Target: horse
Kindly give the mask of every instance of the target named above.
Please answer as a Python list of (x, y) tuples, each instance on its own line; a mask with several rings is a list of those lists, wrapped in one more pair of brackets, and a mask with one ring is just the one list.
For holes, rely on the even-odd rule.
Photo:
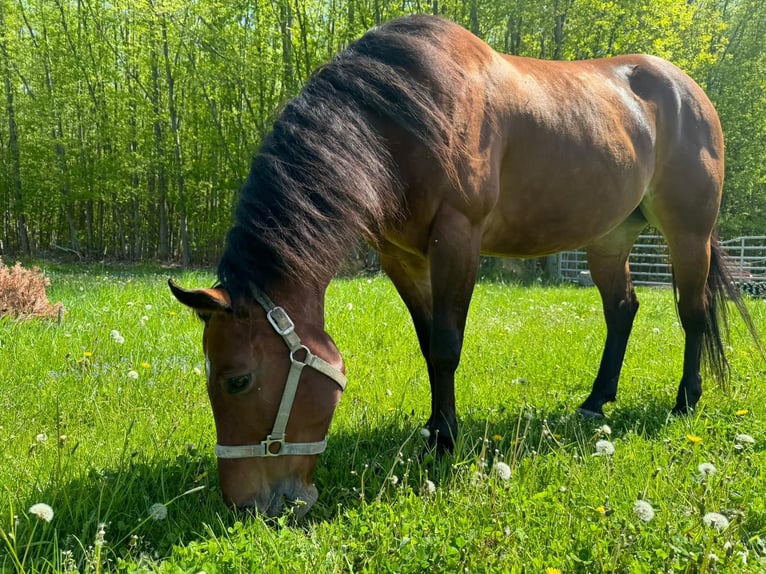
[(578, 409), (587, 416), (602, 417), (604, 403), (616, 400), (620, 371), (638, 304), (627, 262), (634, 241), (648, 224), (657, 228), (667, 241), (673, 268), (675, 301), (685, 337), (683, 368), (673, 413), (689, 413), (702, 395), (700, 368), (704, 356), (718, 379), (726, 376), (725, 338), (726, 300), (734, 301), (754, 336), (758, 336), (727, 271), (716, 233), (724, 173), (724, 141), (717, 113), (701, 88), (673, 64), (648, 54), (566, 62), (501, 55), (455, 22), (419, 14), (395, 20), (365, 33), (312, 75), (299, 95), (285, 105), (254, 157), (239, 196), (213, 288), (184, 289), (170, 281), (172, 293), (204, 321), (203, 341), (208, 388), (217, 434), (216, 452), (223, 497), (229, 505), (277, 517), (290, 508), (300, 518), (319, 497), (312, 476), (346, 382), (343, 358), (324, 326), (324, 292), (349, 250), (364, 237), (379, 253), (381, 264), (410, 313), (428, 373), (431, 393), (430, 442), (438, 452), (452, 450), (458, 429), (454, 388), (469, 307), (481, 256), (538, 257), (576, 248), (586, 248), (589, 270), (602, 299), (607, 331), (602, 358), (590, 393)]

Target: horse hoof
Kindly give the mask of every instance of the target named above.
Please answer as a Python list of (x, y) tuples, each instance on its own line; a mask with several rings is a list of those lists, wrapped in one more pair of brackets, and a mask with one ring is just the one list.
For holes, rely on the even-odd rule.
[(581, 407), (578, 407), (576, 412), (585, 418), (592, 419), (605, 419), (603, 412), (595, 411)]

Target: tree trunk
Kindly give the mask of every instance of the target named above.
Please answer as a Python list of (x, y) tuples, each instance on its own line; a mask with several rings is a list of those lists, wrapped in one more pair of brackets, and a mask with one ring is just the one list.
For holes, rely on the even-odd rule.
[(12, 77), (12, 68), (7, 47), (4, 4), (0, 1), (0, 52), (2, 52), (5, 89), (6, 93), (6, 110), (9, 134), (10, 177), (13, 190), (13, 210), (16, 217), (16, 231), (19, 250), (25, 255), (30, 255), (31, 251), (22, 190), (22, 183), (20, 163), (20, 153), (18, 139), (18, 128), (16, 123), (15, 96)]

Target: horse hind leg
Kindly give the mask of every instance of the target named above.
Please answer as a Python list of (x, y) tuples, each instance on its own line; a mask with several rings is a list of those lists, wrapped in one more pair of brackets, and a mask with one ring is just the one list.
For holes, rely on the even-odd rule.
[(630, 218), (607, 235), (587, 247), (587, 258), (591, 276), (601, 295), (607, 334), (599, 369), (590, 394), (578, 409), (581, 414), (592, 417), (603, 417), (603, 405), (616, 399), (619, 378), (631, 330), (639, 305), (632, 283), (628, 263), (628, 258), (634, 242), (647, 223), (637, 211)]

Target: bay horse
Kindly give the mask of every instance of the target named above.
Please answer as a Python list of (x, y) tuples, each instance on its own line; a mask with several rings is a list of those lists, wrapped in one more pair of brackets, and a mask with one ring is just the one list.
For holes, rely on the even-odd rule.
[(665, 236), (672, 260), (678, 312), (685, 336), (683, 369), (673, 412), (688, 413), (701, 397), (700, 361), (706, 356), (715, 375), (724, 377), (727, 366), (722, 337), (727, 299), (733, 299), (756, 336), (743, 304), (728, 276), (715, 232), (724, 175), (724, 140), (717, 114), (700, 87), (677, 67), (656, 57), (637, 55), (573, 62), (548, 61), (501, 55), (459, 25), (440, 18), (422, 15), (400, 18), (370, 31), (314, 73), (298, 97), (288, 102), (255, 156), (241, 192), (218, 269), (218, 286), (188, 291), (170, 282), (173, 295), (204, 319), (203, 347), (218, 443), (216, 447), (223, 496), (229, 504), (278, 516), (297, 500), (296, 514), (303, 515), (318, 497), (312, 474), (346, 381), (342, 357), (324, 327), (324, 292), (346, 254), (363, 237), (380, 253), (380, 262), (411, 314), (430, 380), (432, 410), (427, 423), (435, 449), (452, 449), (457, 430), (454, 384), (480, 255), (534, 257), (584, 247), (593, 281), (601, 294), (608, 334), (592, 391), (578, 409), (588, 416), (603, 416), (602, 405), (616, 399), (618, 380), (638, 303), (629, 274), (628, 257), (636, 237), (650, 223)]

